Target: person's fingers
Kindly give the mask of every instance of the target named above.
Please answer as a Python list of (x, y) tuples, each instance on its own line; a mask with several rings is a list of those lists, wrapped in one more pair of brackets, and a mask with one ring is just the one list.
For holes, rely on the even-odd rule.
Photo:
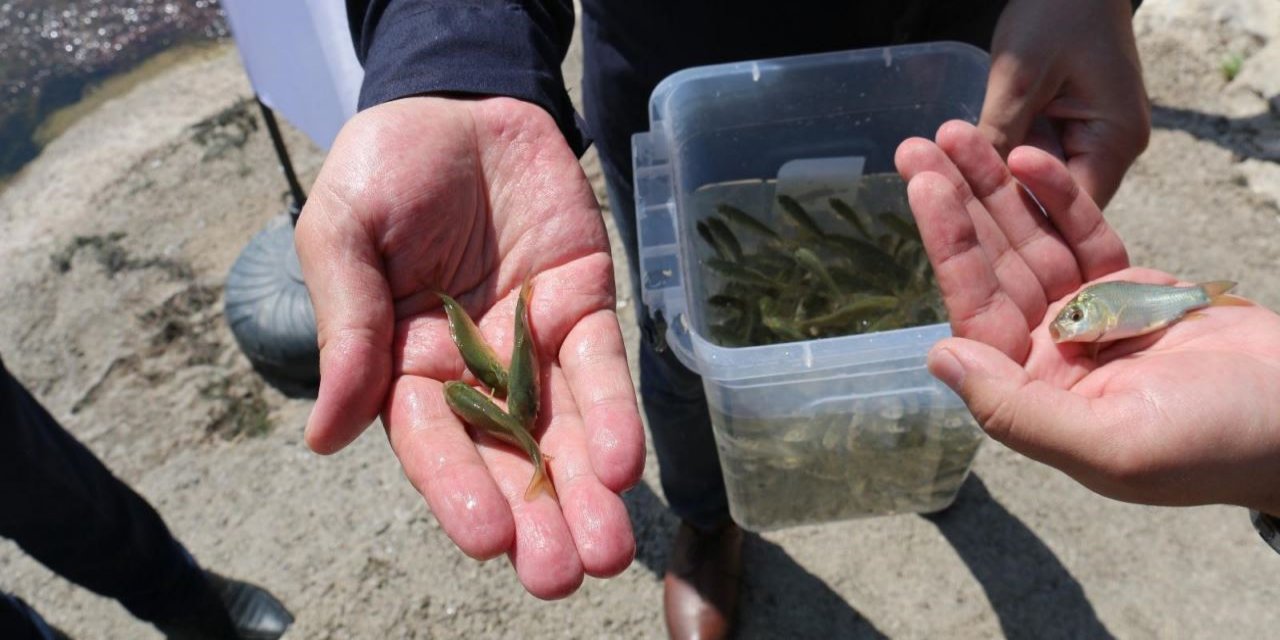
[(1017, 51), (1009, 50), (993, 57), (978, 127), (981, 132), (1003, 157), (1012, 149), (1024, 143), (1045, 99), (1042, 95), (1047, 84), (1044, 74), (1046, 70)]
[(1057, 130), (1057, 125), (1042, 114), (1036, 118), (1027, 134), (1026, 138), (1023, 144), (1041, 149), (1054, 156), (1065, 160), (1065, 152), (1062, 146), (1060, 134)]
[(1003, 289), (988, 257), (977, 237), (976, 231), (951, 182), (939, 173), (917, 173), (908, 184), (908, 197), (946, 305), (954, 334), (993, 344), (1007, 355), (1020, 361), (1027, 356), (1030, 345), (1027, 319)]
[(315, 312), (320, 350), (320, 385), (317, 398), (306, 428), (306, 441), (315, 452), (326, 454), (339, 450), (356, 438), (377, 417), (390, 383), (390, 351), (393, 327), (392, 300), (374, 241), (363, 227), (344, 211), (345, 204), (317, 192), (308, 203), (295, 231), (295, 240), (300, 263)]
[(1062, 142), (1070, 171), (1086, 193), (1102, 208), (1106, 206), (1117, 191), (1128, 168), (1147, 146), (1149, 139), (1149, 117), (1145, 109), (1130, 115), (1123, 126), (1118, 122), (1110, 122), (1103, 120), (1081, 120), (1069, 121), (1063, 124)]
[(414, 376), (402, 376), (397, 379), (390, 396), (386, 416), (387, 436), (410, 482), (425, 499), (444, 531), (465, 554), (478, 559), (488, 559), (507, 552), (515, 541), (515, 523), (509, 503), (491, 476), (489, 468), (482, 459), (466, 429), (445, 402), (440, 381)]
[(959, 395), (982, 427), (992, 438), (1029, 457), (1059, 468), (1073, 475), (1090, 473), (1085, 461), (1099, 458), (1096, 451), (1105, 449), (1115, 434), (1106, 434), (1104, 421), (1098, 416), (1087, 398), (1045, 381), (1031, 377), (1024, 368), (999, 350), (975, 340), (952, 338), (939, 342), (928, 354), (928, 370)]
[[(901, 174), (909, 181), (916, 175), (927, 172), (943, 176), (952, 185), (956, 202), (954, 211), (967, 212), (976, 237), (998, 282), (999, 289), (1013, 302), (1022, 313), (1025, 325), (1038, 322), (1044, 311), (1046, 300), (1042, 285), (1035, 274), (1009, 242), (1004, 233), (971, 188), (969, 182), (952, 160), (936, 143), (913, 137), (900, 145), (895, 156), (895, 162)], [(972, 125), (954, 120), (940, 127), (939, 137), (947, 137), (942, 133), (954, 126), (972, 129)]]
[[(966, 179), (972, 191), (998, 225), (1013, 248), (1022, 258), (1041, 284), (1044, 302), (1055, 300), (1078, 287), (1081, 281), (1075, 257), (1048, 220), (1040, 213), (1040, 208), (1015, 179), (1002, 159), (976, 128), (962, 121), (954, 121), (944, 125), (937, 134), (938, 146), (949, 156)], [(1036, 315), (1044, 314), (1041, 307)]]
[(575, 402), (585, 424), (585, 437), (593, 467), (600, 482), (614, 492), (622, 492), (635, 484), (643, 471), (645, 452), (644, 433), (623, 341), (616, 314), (611, 310), (600, 310), (582, 319), (567, 335), (560, 350), (560, 362)]
[[(520, 582), (529, 593), (541, 599), (562, 598), (574, 592), (584, 580), (584, 562), (579, 553), (580, 544), (590, 540), (594, 543), (585, 545), (592, 553), (593, 569), (608, 573), (621, 561), (603, 556), (618, 549), (607, 549), (589, 534), (618, 536), (616, 525), (601, 531), (590, 532), (590, 515), (584, 518), (579, 512), (601, 514), (600, 493), (612, 495), (597, 484), (594, 488), (583, 482), (583, 473), (593, 476), (584, 444), (580, 421), (555, 367), (544, 366), (538, 420), (532, 432), (547, 466), (550, 485), (558, 495), (554, 497), (547, 490), (528, 495), (536, 469), (526, 452), (516, 447), (484, 437), (478, 450), (514, 519), (515, 537), (508, 556)], [(610, 525), (617, 519), (615, 513), (605, 510)], [(632, 550), (621, 549), (629, 562)], [(574, 526), (566, 519), (574, 513)]]
[(1033, 193), (1077, 259), (1084, 282), (1090, 281), (1127, 267), (1129, 263), (1127, 253), (1120, 238), (1106, 221), (1098, 207), (1062, 163), (1042, 150), (1022, 146), (1009, 155), (1009, 168), (1013, 175)]
[[(478, 446), (444, 400), (441, 382), (415, 376), (403, 376), (396, 381), (387, 415), (387, 434), (410, 482), (422, 494), (444, 531), (465, 554), (481, 560), (507, 553), (521, 583), (532, 595), (546, 600), (563, 597), (578, 589), (585, 572), (573, 536), (557, 501), (544, 492), (525, 500), (534, 469), (524, 452), (480, 433)], [(561, 472), (552, 471), (552, 482), (559, 484), (559, 475), (575, 478), (574, 469), (589, 468), (589, 460), (564, 437), (543, 437), (540, 449)], [(595, 505), (587, 498), (588, 507), (582, 504), (588, 492), (573, 486), (569, 499), (575, 509), (585, 509), (589, 515)], [(603, 560), (597, 564), (608, 571), (614, 567)], [(624, 549), (620, 552), (629, 558), (630, 552)]]
[[(514, 503), (513, 509), (517, 522), (516, 540), (508, 555), (522, 586), (532, 595), (541, 599), (550, 600), (567, 597), (580, 587), (585, 575), (581, 559), (578, 555), (573, 538), (555, 501), (544, 495), (531, 502)], [(510, 498), (523, 502), (524, 485), (513, 486), (518, 491)]]
[[(1022, 312), (1028, 324), (1038, 322), (1044, 310), (1045, 296), (1039, 280), (1014, 249), (982, 203), (974, 194), (966, 178), (942, 149), (933, 142), (918, 138), (903, 141), (895, 155), (895, 162), (901, 174), (908, 182), (918, 173), (929, 172), (943, 176), (950, 182), (960, 203), (958, 211), (967, 212), (978, 240), (999, 282), (1000, 287)], [(939, 130), (944, 130), (952, 123), (946, 123)]]
[(545, 407), (550, 418), (541, 442), (546, 450), (555, 452), (550, 463), (552, 476), (565, 520), (572, 535), (583, 568), (589, 576), (604, 577), (615, 575), (625, 569), (634, 557), (636, 547), (627, 510), (617, 492), (601, 483), (590, 449), (593, 443), (588, 441), (589, 428), (583, 424), (583, 417), (574, 405), (578, 400), (571, 391), (564, 370), (554, 366), (549, 372)]
[[(583, 583), (584, 568), (573, 533), (562, 511), (562, 504), (544, 492), (527, 501), (525, 495), (533, 474), (533, 466), (523, 454), (508, 446), (484, 448), (483, 454), (501, 491), (505, 495), (515, 521), (515, 540), (508, 553), (509, 558), (520, 582), (530, 594), (542, 599), (559, 599), (572, 593)], [(554, 446), (543, 437), (542, 453), (550, 458), (552, 482), (558, 482), (555, 467), (589, 464), (585, 459), (574, 461), (560, 461), (560, 457), (574, 457), (574, 452)], [(570, 508), (579, 509), (590, 499), (577, 491), (570, 491)]]

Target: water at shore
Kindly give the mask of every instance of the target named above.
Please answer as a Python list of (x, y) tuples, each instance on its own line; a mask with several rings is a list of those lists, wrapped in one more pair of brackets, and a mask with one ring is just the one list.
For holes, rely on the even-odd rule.
[(51, 134), (62, 128), (55, 123), (40, 129), (52, 113), (76, 103), (111, 76), (137, 67), (140, 63), (178, 45), (223, 40), (228, 34), (223, 14), (217, 0), (0, 0), (0, 182), (36, 156)]

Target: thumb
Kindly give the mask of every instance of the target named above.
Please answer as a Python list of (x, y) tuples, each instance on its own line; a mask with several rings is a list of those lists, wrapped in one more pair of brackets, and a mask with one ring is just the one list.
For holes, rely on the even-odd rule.
[(1015, 53), (1010, 52), (996, 57), (992, 63), (978, 128), (1004, 158), (1012, 149), (1025, 143), (1037, 116), (1052, 96), (1048, 95), (1054, 88), (1047, 82), (1043, 73), (1037, 72), (1033, 63), (1021, 60)]
[(327, 454), (340, 450), (352, 441), (377, 417), (388, 389), (391, 375), (391, 346), (394, 316), (391, 296), (375, 243), (364, 228), (347, 215), (329, 215), (336, 207), (326, 200), (321, 189), (315, 191), (295, 229), (295, 241), (306, 284), (315, 310), (320, 351), (320, 385), (317, 399), (307, 424), (305, 437), (309, 447), (318, 453)]
[(994, 439), (1025, 455), (1073, 474), (1082, 471), (1082, 461), (1089, 458), (1088, 449), (1108, 439), (1097, 436), (1101, 426), (1086, 398), (1031, 377), (1024, 368), (993, 347), (969, 339), (952, 338), (939, 342), (928, 355), (928, 370), (957, 393), (986, 432)]

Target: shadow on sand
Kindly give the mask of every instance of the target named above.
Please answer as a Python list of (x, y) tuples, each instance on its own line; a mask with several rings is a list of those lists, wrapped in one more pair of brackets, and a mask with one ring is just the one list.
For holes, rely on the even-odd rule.
[[(792, 559), (783, 548), (752, 534), (748, 534), (744, 544), (745, 572), (737, 638), (817, 638), (866, 639), (886, 637), (855, 610), (835, 591)], [(647, 484), (641, 483), (623, 496), (632, 519), (637, 542), (637, 560), (661, 579), (669, 553), (669, 544), (679, 521)], [(786, 590), (779, 590), (777, 585), (786, 585)]]
[(1272, 162), (1280, 162), (1280, 93), (1268, 100), (1269, 110), (1253, 116), (1233, 118), (1194, 110), (1156, 105), (1152, 106), (1152, 128), (1184, 131), (1198, 139), (1213, 143), (1230, 151), (1242, 159), (1255, 159)]
[[(1112, 635), (1097, 617), (1082, 588), (1051, 550), (1023, 523), (992, 498), (981, 479), (972, 474), (951, 509), (924, 517), (938, 528), (982, 586), (1007, 638), (1108, 638)], [(749, 533), (744, 548), (746, 571), (738, 634), (739, 638), (882, 638), (887, 637), (824, 582), (793, 560), (781, 546)], [(649, 486), (642, 482), (624, 496), (637, 538), (637, 560), (661, 579), (669, 552), (668, 544), (679, 522)]]
[(983, 588), (1007, 638), (1109, 638), (1114, 637), (1098, 618), (1080, 585), (1049, 548), (1022, 522), (992, 497), (977, 474), (970, 476), (953, 505), (945, 511), (924, 517), (937, 526)]

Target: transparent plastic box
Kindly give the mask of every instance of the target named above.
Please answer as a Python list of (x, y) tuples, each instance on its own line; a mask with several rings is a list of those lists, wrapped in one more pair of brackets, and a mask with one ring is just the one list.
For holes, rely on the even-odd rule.
[[(632, 138), (643, 298), (676, 356), (703, 378), (733, 517), (742, 526), (756, 530), (895, 513), (938, 511), (952, 503), (984, 438), (959, 398), (927, 372), (924, 359), (931, 345), (950, 334), (946, 323), (875, 333), (738, 348), (720, 346), (709, 338), (706, 300), (710, 287), (695, 225), (709, 214), (708, 199), (731, 202), (759, 213), (766, 224), (779, 224), (768, 212), (784, 164), (804, 159), (858, 158), (865, 181), (894, 173), (893, 156), (900, 141), (912, 136), (932, 137), (941, 124), (950, 119), (978, 120), (989, 62), (983, 51), (960, 43), (932, 43), (717, 65), (683, 70), (660, 82), (649, 101), (650, 131)], [(879, 197), (863, 188), (862, 199)]]

